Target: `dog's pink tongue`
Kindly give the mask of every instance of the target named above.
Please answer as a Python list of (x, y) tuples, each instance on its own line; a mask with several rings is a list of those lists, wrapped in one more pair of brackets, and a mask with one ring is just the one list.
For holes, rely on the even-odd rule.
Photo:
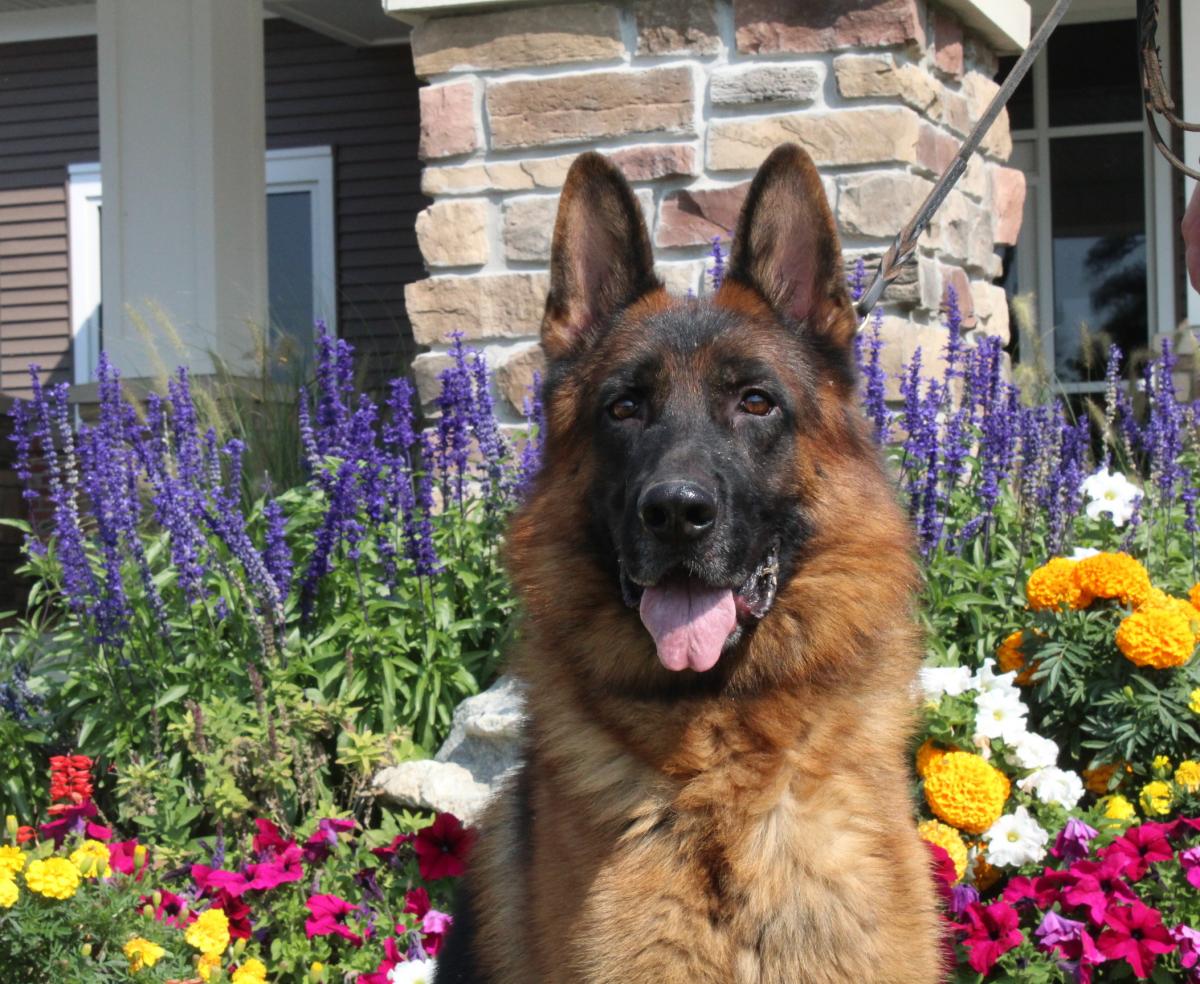
[(660, 660), (667, 669), (677, 671), (687, 668), (700, 672), (706, 671), (716, 664), (726, 641), (736, 624), (736, 610), (733, 592), (728, 589), (705, 588), (686, 581), (677, 581), (669, 584), (645, 588), (640, 603), (640, 617), (655, 641)]

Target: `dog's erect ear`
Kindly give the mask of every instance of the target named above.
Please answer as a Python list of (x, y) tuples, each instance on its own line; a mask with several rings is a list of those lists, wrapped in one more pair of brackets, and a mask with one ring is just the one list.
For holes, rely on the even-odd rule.
[(654, 274), (652, 249), (639, 203), (619, 170), (606, 157), (592, 151), (578, 156), (568, 172), (557, 213), (550, 264), (551, 281), (541, 332), (542, 346), (548, 358), (557, 359), (588, 343), (621, 309), (661, 285)]
[(817, 170), (808, 154), (794, 143), (777, 147), (762, 164), (750, 187), (738, 223), (725, 282), (739, 283), (756, 289), (780, 316), (843, 346), (851, 342), (856, 325), (850, 310), (837, 231)]

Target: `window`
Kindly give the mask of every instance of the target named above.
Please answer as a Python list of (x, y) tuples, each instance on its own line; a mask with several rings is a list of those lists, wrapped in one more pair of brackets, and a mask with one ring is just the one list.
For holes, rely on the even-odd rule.
[[(321, 320), (336, 334), (336, 264), (334, 230), (333, 163), (330, 147), (269, 150), (266, 156), (267, 208), (268, 317), (271, 352), (287, 363), (311, 363), (315, 338), (314, 322)], [(74, 342), (75, 383), (91, 382), (103, 343), (102, 326), (100, 228), (102, 188), (99, 164), (70, 165), (68, 189), (70, 236), (71, 319)]]
[(1022, 361), (1040, 357), (1067, 393), (1101, 390), (1108, 341), (1116, 342), (1127, 353), (1145, 347), (1157, 332), (1173, 329), (1174, 311), (1171, 269), (1155, 269), (1156, 237), (1170, 213), (1169, 181), (1163, 181), (1141, 118), (1135, 21), (1123, 20), (1061, 25), (1009, 104), (1014, 145), (1011, 164), (1027, 174), (1027, 194), (1020, 242), (1006, 259), (1005, 286), (1010, 294), (1033, 292), (1041, 352), (1019, 351)]

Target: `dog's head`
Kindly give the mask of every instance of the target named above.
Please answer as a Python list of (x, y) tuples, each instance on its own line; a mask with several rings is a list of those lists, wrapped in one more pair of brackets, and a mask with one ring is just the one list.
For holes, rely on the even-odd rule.
[(836, 231), (816, 169), (802, 149), (785, 145), (766, 159), (749, 189), (723, 284), (710, 301), (670, 297), (655, 276), (651, 247), (637, 199), (617, 169), (599, 154), (584, 154), (573, 164), (563, 191), (554, 235), (550, 290), (541, 336), (548, 362), (546, 458), (532, 498), (514, 526), (512, 562), (534, 626), (568, 649), (580, 634), (599, 633), (576, 658), (597, 677), (665, 687), (671, 674), (693, 686), (700, 675), (724, 679), (745, 657), (748, 642), (784, 598), (822, 529), (841, 519), (854, 524), (847, 460), (878, 486), (876, 459), (855, 404), (852, 347), (856, 324), (845, 285)]

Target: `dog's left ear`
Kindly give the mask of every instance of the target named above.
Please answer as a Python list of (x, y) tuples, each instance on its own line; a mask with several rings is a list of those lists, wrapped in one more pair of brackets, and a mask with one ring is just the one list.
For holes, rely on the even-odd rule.
[(662, 284), (654, 274), (652, 249), (639, 203), (626, 180), (614, 164), (598, 153), (588, 152), (577, 157), (569, 171), (562, 191), (553, 237), (550, 266), (551, 282), (542, 326), (541, 343), (548, 358), (554, 361), (587, 344), (625, 307)]
[(751, 185), (739, 219), (725, 282), (743, 285), (757, 290), (782, 319), (822, 336), (837, 345), (850, 345), (856, 328), (845, 281), (837, 231), (818, 172), (809, 155), (794, 143), (777, 147), (762, 164)]

